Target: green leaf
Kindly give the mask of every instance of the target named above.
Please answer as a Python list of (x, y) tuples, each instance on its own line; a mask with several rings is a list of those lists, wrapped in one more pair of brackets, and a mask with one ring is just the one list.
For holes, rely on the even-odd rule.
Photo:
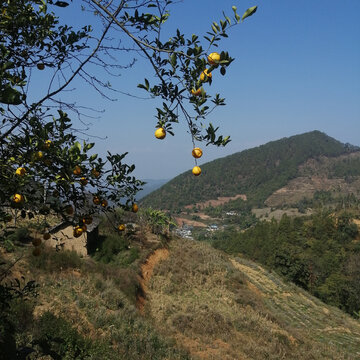
[(18, 91), (9, 86), (4, 89), (4, 90), (0, 92), (0, 103), (2, 103), (10, 105), (17, 105), (21, 104), (22, 100), (22, 94)]
[(257, 6), (253, 6), (255, 7), (252, 7), (246, 10), (242, 17), (242, 21), (244, 21), (244, 19), (248, 17), (253, 15), (257, 10)]
[(175, 68), (177, 61), (177, 57), (176, 53), (173, 53), (171, 56), (170, 62), (173, 67)]

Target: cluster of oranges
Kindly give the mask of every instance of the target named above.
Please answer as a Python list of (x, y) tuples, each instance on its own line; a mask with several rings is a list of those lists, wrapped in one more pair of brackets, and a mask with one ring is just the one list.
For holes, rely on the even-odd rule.
[[(86, 215), (80, 220), (79, 225), (74, 227), (73, 232), (74, 237), (79, 237), (87, 231), (87, 225), (91, 224), (93, 220), (92, 216)], [(78, 181), (82, 186), (86, 186), (88, 184), (88, 180), (85, 176), (81, 176), (83, 172), (81, 166), (77, 165), (71, 170), (76, 177), (80, 177)], [(108, 208), (108, 201), (94, 194), (93, 201), (94, 205), (100, 205), (104, 208)], [(35, 248), (33, 252), (33, 256), (40, 256), (40, 246), (42, 242), (41, 238), (37, 238), (32, 241)], [(17, 193), (11, 197), (13, 204), (20, 205), (25, 201), (24, 195)], [(26, 175), (27, 171), (25, 167), (22, 166), (17, 168), (15, 172), (16, 176), (23, 177)], [(74, 209), (72, 205), (68, 204), (63, 207), (64, 213), (71, 216), (74, 214)], [(44, 155), (41, 150), (34, 153), (34, 160), (42, 160)], [(95, 178), (99, 178), (101, 172), (94, 168), (91, 171), (91, 176)], [(46, 140), (43, 145), (43, 149), (46, 150), (50, 148), (52, 144), (52, 140)], [(158, 129), (162, 134), (157, 133), (157, 138), (164, 138), (166, 134), (163, 129)], [(131, 211), (135, 213), (139, 210), (137, 203), (133, 203)], [(119, 224), (117, 228), (120, 231), (124, 231), (126, 227), (125, 224)], [(43, 239), (47, 240), (51, 238), (50, 233), (46, 232), (43, 235)], [(59, 195), (56, 190), (57, 195), (55, 195), (55, 190), (54, 192), (55, 197)]]
[[(214, 52), (208, 55), (207, 62), (213, 67), (217, 68), (221, 59), (221, 54)], [(212, 74), (208, 69), (204, 69), (200, 75), (200, 79), (199, 83), (211, 82), (212, 78)], [(161, 140), (166, 137), (166, 130), (162, 127), (156, 129), (155, 133), (155, 137)], [(191, 89), (191, 94), (194, 96), (198, 96), (205, 95), (204, 89), (201, 86), (196, 89), (195, 88)], [(195, 147), (192, 151), (192, 156), (196, 159), (200, 158), (203, 153), (199, 147)], [(199, 176), (201, 173), (201, 168), (197, 165), (193, 167), (192, 172), (195, 176)]]
[[(20, 194), (17, 193), (13, 195), (11, 199), (14, 204), (17, 205), (21, 205), (25, 200), (24, 195)], [(24, 177), (26, 175), (27, 171), (25, 167), (21, 166), (16, 169), (15, 174), (20, 177)], [(44, 156), (43, 152), (39, 150), (40, 151), (36, 151), (33, 155), (33, 159), (36, 160), (42, 160)], [(50, 148), (52, 144), (52, 140), (46, 140), (43, 145), (43, 149), (45, 149), (46, 150)]]

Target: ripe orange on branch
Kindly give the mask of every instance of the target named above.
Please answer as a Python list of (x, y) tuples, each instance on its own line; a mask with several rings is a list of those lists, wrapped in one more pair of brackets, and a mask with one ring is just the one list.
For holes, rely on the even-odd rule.
[(50, 140), (46, 140), (44, 144), (44, 147), (47, 149), (49, 149), (52, 143), (52, 141)]
[(83, 232), (83, 231), (82, 227), (78, 226), (76, 226), (73, 231), (73, 236), (76, 237), (76, 238), (81, 236)]
[(208, 57), (208, 63), (213, 66), (218, 66), (218, 64), (220, 60), (221, 57), (219, 53), (215, 52), (211, 53)]
[(198, 90), (193, 89), (191, 90), (191, 94), (194, 96), (200, 96), (201, 94), (201, 88), (196, 89)]
[(18, 169), (17, 167), (16, 174), (16, 175), (20, 176), (24, 176), (26, 172), (26, 169), (23, 167), (19, 167)]
[(206, 82), (210, 79), (212, 78), (212, 73), (207, 71), (209, 70), (207, 69), (205, 69), (200, 75), (200, 80), (204, 82)]
[(84, 224), (90, 225), (91, 224), (93, 220), (91, 216), (85, 216), (82, 220)]
[(99, 197), (98, 196), (94, 196), (93, 198), (93, 202), (95, 205), (99, 205), (101, 201)]
[(201, 173), (201, 168), (199, 166), (195, 166), (194, 168), (193, 166), (192, 172), (195, 176), (199, 176)]
[(14, 194), (12, 198), (12, 201), (17, 204), (20, 204), (24, 202), (24, 196), (20, 194)]
[(120, 231), (124, 231), (125, 229), (125, 225), (124, 224), (120, 224), (118, 227), (119, 232)]
[(41, 160), (43, 157), (43, 152), (41, 151), (37, 151), (34, 155), (35, 160)]
[(73, 171), (73, 174), (76, 175), (80, 175), (82, 171), (80, 167), (81, 166), (76, 165)]
[(166, 136), (166, 131), (162, 128), (158, 128), (155, 132), (155, 137), (158, 139), (164, 139)]
[(100, 176), (100, 172), (96, 169), (95, 168), (91, 170), (92, 177), (93, 175), (96, 179), (97, 178)]
[(192, 152), (192, 156), (195, 158), (199, 158), (201, 157), (203, 153), (201, 149), (202, 148), (197, 147), (193, 149)]
[(105, 208), (106, 207), (108, 206), (108, 201), (104, 199), (104, 200), (101, 201), (101, 206)]
[(135, 202), (132, 206), (132, 212), (136, 213), (137, 211), (138, 213), (138, 209), (139, 209), (137, 204)]

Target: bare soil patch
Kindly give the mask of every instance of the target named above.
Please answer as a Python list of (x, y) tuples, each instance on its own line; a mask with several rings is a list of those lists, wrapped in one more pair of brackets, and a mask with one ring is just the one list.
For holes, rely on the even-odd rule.
[(154, 268), (159, 262), (168, 258), (169, 254), (168, 249), (162, 248), (156, 250), (148, 257), (146, 261), (141, 267), (141, 276), (139, 280), (141, 290), (138, 295), (136, 305), (140, 312), (143, 314), (146, 301), (146, 296), (148, 289), (148, 284), (153, 273)]
[(240, 198), (244, 200), (245, 201), (247, 200), (247, 196), (244, 194), (237, 194), (237, 195), (230, 197), (219, 197), (216, 199), (208, 200), (203, 202), (199, 202), (193, 205), (188, 205), (184, 207), (190, 209), (194, 206), (198, 208), (203, 209), (207, 207), (212, 206), (214, 207), (222, 205), (232, 200), (236, 200)]

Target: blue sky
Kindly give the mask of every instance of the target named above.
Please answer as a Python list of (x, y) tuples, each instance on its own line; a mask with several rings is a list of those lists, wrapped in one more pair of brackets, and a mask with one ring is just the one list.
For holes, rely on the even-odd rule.
[[(241, 15), (249, 6), (258, 5), (257, 13), (240, 25), (232, 29), (219, 50), (227, 50), (235, 60), (228, 69), (227, 75), (223, 78), (217, 71), (210, 89), (212, 93), (220, 92), (226, 99), (227, 106), (219, 108), (207, 119), (220, 127), (224, 135), (231, 135), (232, 141), (225, 148), (207, 147), (203, 146), (204, 154), (199, 164), (276, 139), (314, 130), (320, 130), (341, 141), (360, 146), (360, 22), (358, 18), (360, 11), (360, 0), (306, 0), (300, 1), (280, 0), (228, 1), (185, 0), (173, 5), (167, 29), (170, 33), (178, 27), (186, 34), (205, 34), (211, 22), (220, 20), (222, 10), (231, 15), (231, 6), (236, 5)], [(118, 153), (129, 151), (128, 162), (136, 165), (135, 175), (140, 178), (169, 179), (191, 168), (194, 164), (191, 154), (192, 146), (191, 139), (184, 125), (175, 125), (175, 137), (168, 136), (162, 141), (154, 139), (156, 101), (138, 99), (119, 94), (117, 102), (110, 102), (100, 97), (84, 83), (76, 82), (76, 89), (70, 96), (76, 96), (79, 104), (105, 110), (100, 119), (94, 119), (88, 133), (107, 139), (103, 140), (95, 138), (97, 151), (104, 154), (106, 149)], [(149, 66), (140, 59), (133, 69), (126, 71), (117, 79), (109, 79), (115, 88), (141, 96), (146, 96), (145, 92), (135, 87), (146, 77), (151, 81), (153, 75)], [(80, 15), (77, 9), (78, 4), (74, 4), (63, 11), (67, 20), (74, 25), (91, 22), (91, 17)], [(120, 61), (128, 61), (128, 53), (123, 53)]]

